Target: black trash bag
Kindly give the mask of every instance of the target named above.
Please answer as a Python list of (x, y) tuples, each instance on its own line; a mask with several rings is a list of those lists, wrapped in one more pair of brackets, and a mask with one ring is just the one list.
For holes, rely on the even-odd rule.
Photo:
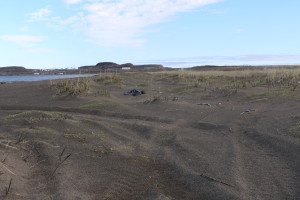
[(133, 96), (144, 94), (145, 94), (145, 91), (142, 90), (140, 91), (136, 89), (133, 89), (128, 92), (125, 92), (122, 94), (127, 95), (131, 94)]

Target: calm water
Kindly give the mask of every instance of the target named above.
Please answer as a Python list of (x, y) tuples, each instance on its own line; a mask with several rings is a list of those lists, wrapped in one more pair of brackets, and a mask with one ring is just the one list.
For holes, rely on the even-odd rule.
[(27, 75), (9, 76), (0, 76), (0, 82), (8, 82), (25, 81), (40, 81), (44, 80), (59, 79), (70, 78), (87, 77), (94, 76), (95, 74), (73, 74), (68, 75)]

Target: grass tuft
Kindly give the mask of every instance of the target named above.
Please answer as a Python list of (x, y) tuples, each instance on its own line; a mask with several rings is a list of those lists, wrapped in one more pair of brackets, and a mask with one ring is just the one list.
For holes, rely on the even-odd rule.
[(31, 123), (35, 123), (41, 121), (47, 121), (51, 120), (56, 121), (61, 121), (70, 118), (70, 116), (66, 114), (58, 112), (54, 112), (38, 111), (28, 111), (20, 113), (11, 115), (10, 115), (5, 118), (7, 120), (13, 121), (17, 120), (24, 121)]
[(291, 128), (289, 128), (288, 132), (289, 130), (289, 135), (293, 136), (294, 137), (300, 137), (300, 115), (298, 115), (290, 117), (295, 120), (296, 120), (295, 126), (294, 124)]
[(106, 74), (108, 75), (100, 75), (97, 77), (95, 79), (96, 82), (101, 83), (105, 85), (109, 85), (122, 86), (122, 82), (123, 80), (121, 76), (113, 74), (111, 75)]
[(65, 79), (54, 82), (53, 81), (50, 85), (56, 89), (56, 96), (60, 96), (64, 95), (69, 96), (76, 96), (81, 95), (88, 92), (90, 88), (90, 80), (88, 79), (80, 79), (74, 80), (68, 79)]

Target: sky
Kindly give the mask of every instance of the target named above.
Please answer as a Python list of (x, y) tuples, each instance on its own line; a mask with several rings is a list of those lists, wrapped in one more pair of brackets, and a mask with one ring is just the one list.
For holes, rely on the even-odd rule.
[(162, 64), (167, 67), (181, 68), (204, 65), (271, 65), (300, 64), (300, 0), (294, 0), (25, 0), (0, 0), (0, 67), (9, 66), (22, 66), (31, 69), (75, 68), (86, 65), (94, 65), (100, 62), (108, 62), (142, 64)]

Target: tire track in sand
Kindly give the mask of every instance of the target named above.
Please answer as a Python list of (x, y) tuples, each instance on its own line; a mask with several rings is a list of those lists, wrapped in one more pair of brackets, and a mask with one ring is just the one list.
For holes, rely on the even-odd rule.
[[(294, 172), (290, 168), (288, 163), (292, 160), (285, 160), (285, 158), (280, 155), (280, 151), (273, 144), (273, 136), (266, 133), (260, 133), (255, 130), (255, 121), (259, 119), (259, 114), (271, 108), (275, 105), (285, 100), (285, 97), (273, 100), (270, 100), (273, 102), (263, 103), (258, 106), (256, 106), (254, 114), (250, 113), (243, 114), (232, 120), (229, 126), (231, 132), (230, 136), (235, 150), (235, 163), (236, 169), (235, 178), (240, 191), (240, 195), (241, 199), (294, 199), (298, 195), (294, 193), (294, 187), (297, 187), (297, 183), (294, 180)], [(281, 141), (283, 146), (285, 141)]]

